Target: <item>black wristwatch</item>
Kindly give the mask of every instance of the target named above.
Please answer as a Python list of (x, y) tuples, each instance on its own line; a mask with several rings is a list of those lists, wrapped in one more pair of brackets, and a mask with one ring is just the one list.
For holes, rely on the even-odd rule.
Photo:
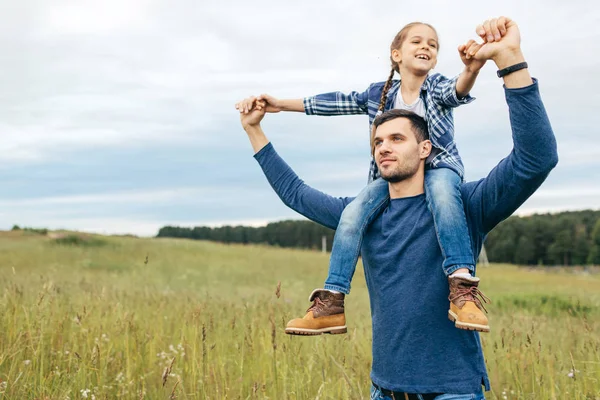
[(500, 79), (501, 78), (509, 74), (517, 71), (523, 69), (528, 68), (528, 66), (527, 62), (520, 62), (522, 63), (515, 64), (511, 66), (501, 69), (497, 71), (497, 75)]

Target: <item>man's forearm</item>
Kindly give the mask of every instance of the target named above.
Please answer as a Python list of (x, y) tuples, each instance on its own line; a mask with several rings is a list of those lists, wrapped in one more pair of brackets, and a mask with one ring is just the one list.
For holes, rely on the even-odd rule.
[[(525, 68), (509, 74), (503, 77), (504, 83), (507, 89), (513, 89), (525, 87), (531, 85), (533, 81), (527, 68)], [(526, 61), (520, 49), (513, 50), (511, 49), (500, 53), (493, 59), (499, 69), (501, 69)]]
[(253, 125), (251, 126), (244, 126), (244, 129), (246, 132), (253, 148), (255, 154), (259, 152), (262, 148), (266, 146), (269, 142), (260, 125)]
[(472, 71), (466, 67), (460, 75), (457, 81), (456, 86), (456, 93), (458, 98), (463, 98), (467, 96), (470, 92), (474, 85), (479, 72), (480, 71)]

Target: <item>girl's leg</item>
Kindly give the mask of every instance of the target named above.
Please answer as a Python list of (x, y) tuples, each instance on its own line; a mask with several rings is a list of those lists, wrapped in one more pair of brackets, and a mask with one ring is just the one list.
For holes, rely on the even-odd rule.
[(427, 169), (425, 176), (425, 185), (427, 204), (432, 214), (438, 239), (444, 258), (443, 266), (444, 273), (448, 276), (457, 270), (465, 268), (475, 275), (475, 261), (460, 190), (461, 180), (460, 176), (448, 168)]
[(364, 188), (352, 202), (346, 206), (335, 233), (328, 274), (324, 288), (349, 294), (350, 290), (350, 283), (354, 274), (360, 252), (364, 230), (378, 213), (389, 197), (388, 183), (382, 179), (377, 179)]
[(296, 318), (289, 321), (285, 330), (286, 334), (299, 335), (319, 335), (323, 333), (342, 334), (347, 332), (344, 308), (344, 296), (350, 292), (350, 282), (353, 276), (360, 251), (364, 230), (381, 209), (389, 197), (388, 183), (378, 178), (360, 192), (358, 196), (346, 207), (342, 215), (335, 234), (330, 263), (329, 273), (323, 289), (314, 289), (309, 298), (313, 303), (303, 318)]
[[(479, 278), (475, 277), (475, 262), (460, 190), (461, 179), (455, 172), (448, 168), (439, 168), (426, 171), (425, 182), (427, 204), (433, 216), (437, 236), (444, 259), (442, 266), (445, 274), (449, 277), (450, 293), (450, 305), (448, 313), (450, 319), (455, 322), (456, 328), (486, 332), (490, 330), (487, 317), (484, 313), (485, 308), (482, 303), (489, 300), (478, 290)], [(469, 271), (464, 273), (456, 272)]]

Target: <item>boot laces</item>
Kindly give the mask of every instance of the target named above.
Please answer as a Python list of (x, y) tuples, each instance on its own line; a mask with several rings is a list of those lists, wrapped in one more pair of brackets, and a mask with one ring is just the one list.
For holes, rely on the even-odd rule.
[(487, 297), (475, 286), (471, 286), (467, 288), (456, 288), (454, 296), (449, 296), (449, 299), (451, 302), (457, 299), (460, 299), (464, 297), (464, 301), (473, 301), (479, 308), (484, 310), (486, 313), (488, 312), (483, 303), (489, 303), (492, 301)]
[(312, 312), (317, 312), (322, 311), (325, 306), (326, 306), (324, 302), (318, 297), (315, 297), (315, 298), (312, 305), (307, 309), (307, 312), (314, 311)]

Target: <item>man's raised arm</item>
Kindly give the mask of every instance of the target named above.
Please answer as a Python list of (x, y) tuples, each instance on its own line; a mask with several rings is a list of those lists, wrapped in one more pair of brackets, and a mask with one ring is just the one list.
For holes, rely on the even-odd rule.
[[(267, 179), (276, 193), (287, 206), (308, 218), (331, 229), (336, 229), (344, 208), (353, 199), (349, 198), (335, 198), (310, 187), (303, 182), (277, 153), (272, 145), (268, 140), (261, 127), (260, 123), (265, 114), (265, 110), (253, 106), (249, 112), (240, 114), (241, 123), (248, 136), (255, 153), (255, 158), (260, 165)], [(244, 102), (254, 102), (255, 98), (245, 99)]]
[(464, 187), (465, 202), (470, 217), (479, 224), (481, 233), (485, 234), (504, 219), (508, 217), (535, 192), (558, 162), (557, 146), (555, 137), (538, 90), (538, 83), (531, 78), (527, 68), (523, 68), (525, 60), (520, 48), (520, 35), (518, 27), (513, 21), (503, 17), (496, 20), (491, 20), (478, 27), (478, 34), (487, 38), (492, 30), (506, 29), (506, 34), (499, 41), (485, 43), (474, 57), (493, 60), (496, 64), (500, 75), (507, 74), (503, 77), (510, 118), (513, 141), (513, 149), (508, 157), (502, 160), (490, 173), (487, 177), (477, 182), (469, 182)]

